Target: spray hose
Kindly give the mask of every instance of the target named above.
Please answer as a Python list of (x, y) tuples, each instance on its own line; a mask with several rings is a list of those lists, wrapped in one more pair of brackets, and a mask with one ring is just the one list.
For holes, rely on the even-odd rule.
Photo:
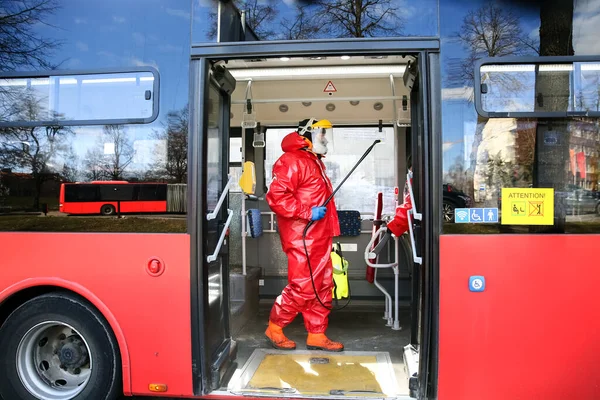
[[(321, 300), (318, 294), (314, 281), (313, 273), (307, 248), (306, 243), (306, 235), (308, 230), (312, 225), (316, 221), (311, 220), (307, 224), (303, 232), (303, 243), (308, 266), (311, 278), (311, 281), (314, 293), (317, 299), (322, 306), (328, 310), (332, 311), (336, 310), (340, 310), (344, 308), (349, 305), (350, 301), (350, 294), (345, 305), (339, 308), (327, 307)], [(355, 170), (372, 150), (376, 144), (380, 143), (382, 141), (378, 139), (374, 141), (372, 145), (368, 148), (362, 156), (342, 181), (335, 189), (332, 193), (326, 200), (321, 207), (326, 207), (336, 193)]]

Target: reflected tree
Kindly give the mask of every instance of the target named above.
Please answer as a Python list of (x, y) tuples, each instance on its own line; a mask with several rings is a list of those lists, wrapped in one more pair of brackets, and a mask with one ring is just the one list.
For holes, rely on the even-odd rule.
[(79, 165), (79, 158), (77, 154), (72, 146), (70, 146), (67, 151), (65, 157), (65, 161), (62, 170), (60, 174), (62, 179), (67, 182), (75, 182), (79, 180), (79, 175), (80, 173), (78, 163)]
[[(537, 43), (525, 34), (521, 26), (521, 19), (515, 10), (492, 2), (488, 2), (480, 8), (467, 12), (458, 31), (451, 38), (461, 44), (468, 54), (464, 59), (454, 60), (450, 63), (454, 84), (474, 87), (474, 63), (483, 58), (532, 54), (537, 54)], [(501, 124), (506, 128), (509, 124), (505, 121), (492, 120), (488, 121), (477, 114), (477, 124), (470, 159), (470, 171), (474, 185), (468, 188), (467, 193), (473, 196), (476, 201), (484, 201), (491, 197), (499, 194), (495, 191), (486, 191), (486, 198), (480, 198), (475, 191), (475, 187), (489, 179), (488, 166), (487, 160), (482, 160), (480, 152), (495, 154), (506, 145), (505, 140), (511, 140), (512, 136), (501, 136), (497, 135), (496, 128), (487, 124)], [(493, 141), (487, 141), (485, 149), (481, 147), (485, 132), (496, 137)], [(507, 85), (512, 85), (516, 91), (520, 81), (515, 79), (503, 83)], [(519, 132), (515, 123), (515, 134), (518, 138)], [(473, 101), (472, 94), (468, 100)]]
[(521, 21), (516, 12), (509, 7), (504, 7), (490, 2), (478, 9), (469, 11), (463, 19), (460, 29), (452, 37), (464, 47), (468, 54), (465, 59), (460, 60), (459, 65), (454, 67), (455, 71), (454, 75), (465, 85), (472, 87), (474, 78), (474, 63), (483, 58), (532, 54), (538, 53), (537, 44), (524, 33), (521, 27)]
[[(403, 22), (400, 6), (397, 0), (333, 0), (295, 1), (293, 16), (281, 15), (278, 8), (280, 2), (273, 0), (230, 0), (244, 15), (246, 24), (255, 33), (259, 40), (285, 39), (290, 40), (303, 40), (317, 38), (340, 37), (353, 37), (357, 38), (389, 36), (401, 35)], [(208, 38), (214, 40), (217, 35), (217, 15), (214, 11), (208, 15), (212, 27), (208, 33)]]
[(280, 29), (284, 40), (306, 40), (316, 38), (318, 37), (323, 28), (323, 24), (318, 19), (314, 9), (310, 4), (297, 4), (293, 18), (283, 18)]
[(58, 66), (49, 62), (54, 51), (61, 45), (60, 41), (47, 39), (37, 33), (36, 28), (40, 25), (48, 25), (47, 18), (61, 10), (58, 0), (1, 0), (0, 5), (0, 70), (7, 71), (22, 69), (53, 69)]
[[(565, 167), (569, 158), (570, 132), (569, 124), (563, 120), (547, 120), (539, 119), (537, 126), (533, 178), (534, 187), (554, 188), (556, 192), (563, 191), (567, 180), (567, 172)], [(539, 55), (544, 56), (567, 56), (574, 55), (573, 40), (573, 19), (574, 7), (573, 0), (547, 0), (542, 3), (540, 10), (540, 40)], [(570, 99), (562, 94), (570, 92), (570, 72), (546, 74), (538, 72), (536, 78), (536, 94), (543, 94), (543, 102), (536, 101), (536, 107), (537, 111), (560, 110), (567, 110)], [(557, 232), (564, 232), (566, 220), (566, 210), (561, 197), (557, 196), (555, 200), (555, 222), (553, 227), (531, 227), (532, 231)], [(559, 137), (559, 145), (552, 145), (546, 144), (545, 137), (551, 132)]]
[(187, 104), (184, 108), (178, 111), (172, 111), (168, 113), (167, 123), (163, 131), (155, 133), (154, 137), (161, 142), (161, 146), (166, 143), (166, 158), (162, 157), (157, 160), (158, 169), (157, 167), (156, 175), (165, 177), (170, 181), (174, 183), (186, 183), (187, 179), (188, 126), (189, 113)]
[(133, 162), (134, 154), (134, 149), (130, 139), (123, 125), (105, 125), (103, 128), (103, 135), (98, 139), (96, 147), (87, 151), (84, 163), (87, 178), (91, 180), (123, 180), (127, 167)]
[(322, 0), (315, 2), (319, 23), (323, 25), (323, 31), (331, 36), (344, 37), (354, 37), (358, 38), (371, 37), (392, 36), (401, 34), (403, 21), (399, 10), (399, 3), (394, 0)]
[[(279, 13), (277, 9), (278, 1), (274, 0), (228, 0), (233, 2), (237, 9), (243, 12), (247, 26), (253, 31), (260, 40), (272, 40), (278, 34), (275, 23)], [(216, 11), (209, 12), (209, 17), (211, 28), (208, 32), (208, 38), (212, 40), (216, 39), (217, 35), (217, 31), (218, 19)], [(215, 1), (215, 10), (217, 6)]]
[[(6, 127), (0, 128), (0, 135), (2, 139), (3, 150), (0, 154), (1, 164), (8, 167), (30, 173), (34, 183), (33, 209), (39, 210), (41, 189), (44, 182), (52, 178), (57, 172), (58, 160), (63, 158), (67, 151), (66, 138), (73, 131), (68, 127), (57, 125), (56, 126), (34, 127)], [(21, 103), (17, 106), (22, 120), (39, 120), (43, 111), (35, 95), (25, 95), (20, 99)]]

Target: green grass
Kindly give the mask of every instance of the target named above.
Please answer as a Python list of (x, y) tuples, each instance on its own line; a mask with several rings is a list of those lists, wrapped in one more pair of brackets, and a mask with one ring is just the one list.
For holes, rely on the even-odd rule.
[(0, 231), (50, 232), (127, 232), (150, 233), (186, 233), (187, 229), (187, 222), (185, 218), (173, 218), (173, 219), (126, 217), (121, 219), (114, 217), (89, 217), (41, 216), (22, 215), (20, 216), (0, 216)]

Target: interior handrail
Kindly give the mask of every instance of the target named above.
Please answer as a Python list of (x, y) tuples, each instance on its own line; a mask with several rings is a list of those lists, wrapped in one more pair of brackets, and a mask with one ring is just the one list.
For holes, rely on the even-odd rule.
[(216, 218), (225, 199), (229, 191), (229, 189), (233, 180), (233, 177), (229, 175), (229, 179), (223, 191), (215, 208), (215, 210), (210, 213), (208, 213), (206, 217), (209, 221)]
[(380, 234), (385, 234), (387, 231), (387, 227), (381, 226), (375, 233), (365, 248), (364, 257), (365, 261), (367, 265), (373, 268), (392, 268), (398, 265), (398, 262), (386, 264), (375, 264), (368, 261), (377, 257), (377, 255), (371, 249), (375, 240), (379, 237)]
[(412, 210), (412, 209), (407, 212), (408, 225), (410, 233), (411, 244), (414, 262), (418, 264), (422, 264), (422, 258), (418, 256), (417, 257), (416, 247), (416, 243), (414, 235), (414, 233), (412, 225), (413, 223), (411, 219), (411, 214), (414, 214)]
[(229, 209), (228, 210), (228, 217), (226, 221), (225, 225), (221, 234), (217, 245), (215, 250), (212, 255), (207, 256), (207, 262), (211, 262), (216, 260), (223, 244), (233, 216), (233, 210)]
[(411, 210), (415, 217), (415, 220), (422, 220), (422, 214), (417, 212), (412, 186), (410, 174), (407, 174), (406, 181), (409, 189), (409, 193), (412, 207)]

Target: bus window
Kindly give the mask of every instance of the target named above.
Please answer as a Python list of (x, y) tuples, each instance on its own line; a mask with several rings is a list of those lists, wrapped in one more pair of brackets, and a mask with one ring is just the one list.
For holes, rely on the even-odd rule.
[[(329, 139), (329, 152), (323, 161), (327, 169), (327, 173), (335, 188), (351, 169), (367, 147), (376, 139), (380, 139), (385, 145), (375, 147), (372, 153), (373, 162), (360, 165), (336, 194), (335, 199), (337, 208), (341, 210), (357, 210), (364, 214), (372, 214), (378, 191), (382, 192), (384, 197), (384, 214), (393, 214), (395, 209), (395, 200), (394, 193), (395, 181), (394, 160), (395, 156), (394, 127), (383, 127), (380, 133), (378, 127), (333, 127), (333, 137)], [(267, 186), (271, 184), (272, 164), (282, 155), (281, 142), (284, 136), (296, 128), (284, 129), (266, 129), (266, 153), (265, 170)]]
[(563, 57), (537, 58), (538, 59), (524, 58), (496, 58), (479, 61), (476, 73), (476, 86), (479, 90), (475, 90), (476, 107), (479, 114), (484, 117), (528, 117), (563, 118), (569, 116), (600, 116), (598, 85), (600, 78), (600, 63), (593, 61), (578, 61), (578, 58)]
[[(0, 78), (0, 126), (40, 126), (59, 123), (70, 126), (84, 124), (90, 125), (128, 123), (150, 123), (158, 117), (158, 73), (153, 69), (148, 67), (133, 72), (95, 73), (83, 74), (55, 73), (42, 75), (20, 74)], [(105, 101), (108, 97), (112, 101)]]

